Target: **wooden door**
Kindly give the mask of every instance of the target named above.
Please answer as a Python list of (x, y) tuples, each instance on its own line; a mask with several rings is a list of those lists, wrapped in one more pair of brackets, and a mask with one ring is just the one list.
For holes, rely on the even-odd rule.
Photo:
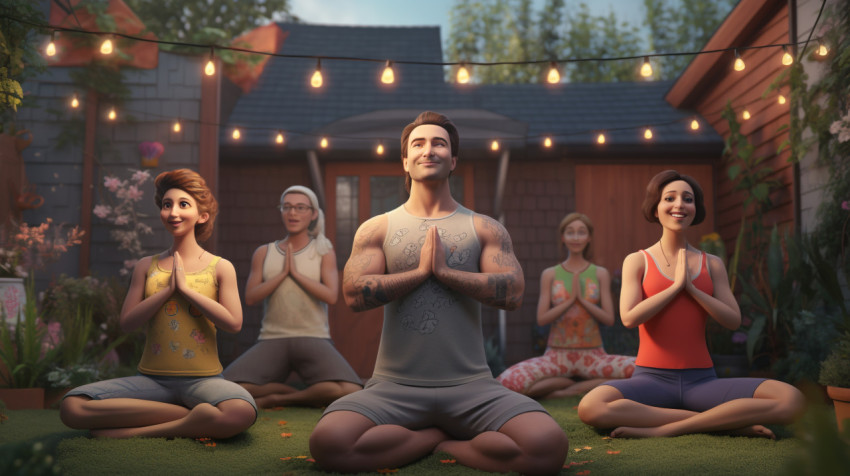
[(641, 210), (647, 183), (661, 170), (674, 169), (683, 174), (692, 176), (701, 186), (704, 192), (707, 215), (704, 221), (687, 232), (688, 242), (697, 247), (701, 237), (714, 231), (714, 193), (713, 166), (709, 164), (640, 164), (636, 165), (612, 164), (596, 165), (576, 165), (576, 210), (588, 215), (594, 224), (594, 262), (605, 267), (613, 274), (619, 275), (624, 258), (631, 252), (649, 247), (660, 238), (660, 225), (646, 221)]
[[(404, 183), (403, 168), (400, 162), (387, 163), (366, 162), (362, 163), (330, 163), (325, 166), (326, 222), (326, 234), (333, 243), (342, 282), (342, 271), (349, 256), (354, 235), (359, 225), (372, 217), (396, 208), (407, 199)], [(353, 312), (340, 296), (336, 304), (329, 307), (329, 320), (331, 335), (336, 347), (362, 379), (371, 377), (376, 359), (381, 332), (383, 316), (383, 307), (361, 312)], [(474, 210), (473, 195), (473, 177), (471, 164), (459, 164), (450, 179), (453, 196), (467, 207)]]

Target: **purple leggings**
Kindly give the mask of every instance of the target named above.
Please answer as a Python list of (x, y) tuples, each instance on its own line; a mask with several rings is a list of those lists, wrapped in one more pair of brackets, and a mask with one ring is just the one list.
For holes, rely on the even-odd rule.
[(618, 389), (626, 399), (654, 407), (682, 409), (702, 412), (728, 401), (743, 398), (752, 398), (757, 387), (767, 379), (760, 378), (717, 378), (714, 368), (700, 369), (664, 369), (636, 366), (633, 375), (628, 379), (608, 381), (604, 384)]

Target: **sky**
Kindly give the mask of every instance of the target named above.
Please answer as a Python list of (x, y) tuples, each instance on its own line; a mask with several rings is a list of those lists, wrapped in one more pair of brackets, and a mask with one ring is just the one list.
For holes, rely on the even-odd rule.
[[(449, 12), (455, 4), (457, 0), (291, 0), (292, 13), (299, 17), (303, 22), (336, 25), (369, 26), (440, 26), (442, 39), (445, 44), (449, 26)], [(613, 9), (621, 21), (627, 21), (638, 26), (642, 23), (643, 11), (643, 2), (639, 0), (584, 0), (594, 15), (607, 14)], [(543, 5), (543, 0), (534, 0), (535, 10), (539, 10), (539, 5)]]

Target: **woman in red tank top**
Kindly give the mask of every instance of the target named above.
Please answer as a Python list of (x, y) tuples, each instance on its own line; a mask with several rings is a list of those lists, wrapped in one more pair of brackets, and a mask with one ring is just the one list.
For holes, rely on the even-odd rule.
[(741, 322), (740, 309), (730, 288), (724, 263), (719, 257), (703, 253), (688, 244), (685, 233), (688, 228), (703, 221), (706, 214), (701, 187), (693, 178), (670, 169), (656, 175), (648, 184), (642, 212), (648, 221), (661, 224), (662, 232), (660, 240), (648, 248), (631, 254), (624, 261), (620, 307), (621, 319), (626, 327), (640, 327), (640, 343), (635, 371), (631, 379), (607, 382), (588, 393), (579, 404), (578, 413), (583, 422), (596, 427), (614, 429), (610, 435), (630, 437), (671, 436), (692, 433), (723, 431), (771, 438), (775, 435), (762, 424), (791, 422), (802, 412), (804, 401), (801, 392), (791, 385), (773, 380), (747, 378), (717, 379), (705, 342), (705, 322), (711, 318), (726, 328), (737, 329)]

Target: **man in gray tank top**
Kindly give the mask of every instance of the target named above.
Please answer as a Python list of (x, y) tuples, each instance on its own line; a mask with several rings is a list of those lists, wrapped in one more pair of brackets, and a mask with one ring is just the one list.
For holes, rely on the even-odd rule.
[(569, 445), (565, 433), (536, 401), (507, 389), (493, 379), (486, 362), (481, 325), (481, 303), (508, 310), (520, 307), (525, 281), (508, 233), (499, 222), (464, 208), (451, 197), (448, 178), (456, 166), (459, 139), (456, 127), (446, 116), (424, 111), (402, 132), (401, 147), (409, 199), (399, 208), (368, 220), (358, 229), (343, 276), (343, 294), (347, 304), (357, 312), (384, 305), (384, 321), (375, 372), (364, 390), (347, 395), (329, 406), (310, 437), (310, 450), (318, 465), (329, 471), (356, 472), (403, 466), (438, 450), (452, 454), (460, 464), (487, 471), (513, 471), (525, 474), (556, 474), (562, 468)]

